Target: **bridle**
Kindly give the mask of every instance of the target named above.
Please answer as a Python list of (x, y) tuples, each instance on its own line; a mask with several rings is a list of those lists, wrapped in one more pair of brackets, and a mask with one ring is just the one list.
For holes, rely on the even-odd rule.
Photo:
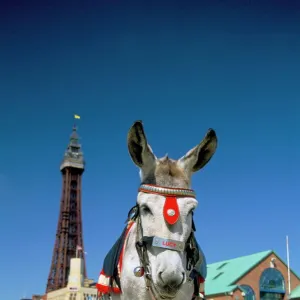
[[(136, 224), (137, 231), (136, 236), (136, 248), (140, 262), (140, 266), (136, 268), (134, 272), (137, 277), (144, 277), (147, 291), (148, 290), (152, 299), (152, 300), (167, 299), (159, 295), (152, 278), (151, 267), (148, 254), (148, 248), (153, 247), (162, 248), (180, 252), (186, 252), (187, 260), (186, 270), (190, 273), (188, 277), (190, 281), (194, 280), (193, 273), (193, 269), (197, 263), (201, 258), (195, 240), (194, 232), (196, 231), (193, 219), (192, 220), (192, 230), (189, 237), (185, 243), (180, 241), (168, 239), (157, 236), (144, 236), (141, 221), (139, 208), (138, 204), (130, 210), (128, 215), (129, 219), (134, 220)], [(139, 189), (139, 192), (160, 195), (166, 197), (164, 208), (164, 215), (166, 222), (172, 225), (179, 221), (180, 217), (180, 214), (177, 203), (177, 198), (190, 197), (195, 198), (196, 196), (194, 191), (190, 189), (176, 188), (169, 188), (146, 184), (142, 184)]]

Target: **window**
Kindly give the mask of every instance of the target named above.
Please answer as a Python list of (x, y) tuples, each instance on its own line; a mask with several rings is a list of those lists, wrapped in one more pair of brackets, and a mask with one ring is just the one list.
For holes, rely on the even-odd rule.
[(71, 147), (71, 152), (76, 153), (78, 153), (79, 152), (77, 147)]
[(77, 188), (77, 184), (76, 180), (72, 180), (71, 183), (71, 188), (76, 190)]
[(76, 293), (72, 294), (72, 292), (69, 297), (69, 300), (76, 300)]
[[(69, 244), (68, 247), (69, 249), (73, 249), (75, 245), (73, 244), (75, 244), (74, 241), (75, 240), (69, 240)], [(71, 229), (72, 231), (72, 228), (75, 228), (73, 227), (71, 227), (70, 233), (72, 233)]]
[(73, 294), (71, 294), (71, 296), (70, 300), (76, 300), (76, 298), (77, 294), (75, 293)]
[(217, 274), (213, 279), (213, 280), (216, 279), (221, 276), (224, 272), (221, 272)]
[(226, 265), (227, 265), (227, 262), (223, 263), (217, 268), (218, 270), (222, 268)]
[(264, 300), (275, 300), (280, 299), (280, 300), (284, 299), (284, 294), (276, 293), (261, 293), (261, 299)]
[(70, 229), (70, 234), (75, 234), (76, 233), (76, 229), (77, 229), (75, 225), (73, 226), (71, 226)]
[(245, 294), (244, 299), (247, 300), (255, 300), (255, 298), (256, 300), (254, 291), (250, 286), (246, 285), (241, 285), (240, 287), (243, 291)]
[(260, 299), (265, 300), (280, 299), (284, 299), (285, 291), (285, 283), (284, 278), (280, 271), (274, 268), (268, 268), (263, 271), (261, 276), (260, 279)]
[(72, 200), (76, 200), (77, 196), (75, 191), (72, 191), (71, 194), (72, 195), (70, 195)]
[(76, 206), (77, 208), (76, 203), (76, 202), (71, 201), (73, 202), (70, 203), (70, 209), (72, 210), (76, 210)]
[(54, 267), (51, 271), (51, 277), (54, 278), (56, 274), (56, 270)]

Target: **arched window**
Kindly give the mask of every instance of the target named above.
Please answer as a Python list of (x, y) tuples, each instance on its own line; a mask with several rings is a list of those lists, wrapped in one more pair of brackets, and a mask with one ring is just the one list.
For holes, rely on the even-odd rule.
[(250, 286), (246, 285), (241, 285), (240, 287), (243, 291), (245, 294), (244, 299), (247, 300), (255, 300), (255, 298), (256, 300), (254, 291)]
[(75, 190), (77, 189), (77, 181), (76, 180), (72, 180), (71, 183), (71, 188)]
[(285, 291), (285, 283), (284, 278), (280, 271), (274, 268), (268, 268), (263, 271), (261, 276), (260, 279), (260, 299), (263, 300), (284, 299)]

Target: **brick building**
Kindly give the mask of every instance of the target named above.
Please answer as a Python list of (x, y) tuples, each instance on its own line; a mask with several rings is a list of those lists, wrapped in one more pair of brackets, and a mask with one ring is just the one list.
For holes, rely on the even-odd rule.
[(207, 299), (214, 300), (228, 299), (233, 300), (254, 300), (259, 299), (263, 300), (282, 299), (300, 299), (300, 279), (291, 269), (290, 274), (291, 294), (289, 298), (288, 293), (289, 293), (288, 276), (288, 268), (284, 261), (273, 251), (270, 250), (254, 254), (211, 264), (208, 265), (208, 273), (205, 285), (205, 292)]

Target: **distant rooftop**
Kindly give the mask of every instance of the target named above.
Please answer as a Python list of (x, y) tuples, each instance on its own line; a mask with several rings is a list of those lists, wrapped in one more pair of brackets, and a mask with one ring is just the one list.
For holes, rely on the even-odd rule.
[(291, 292), (290, 299), (294, 299), (298, 298), (296, 299), (300, 298), (300, 286), (297, 287)]
[(208, 265), (208, 273), (205, 284), (205, 291), (206, 295), (212, 295), (221, 294), (232, 291), (239, 286), (234, 283), (247, 273), (265, 258), (274, 252), (271, 250), (269, 250), (249, 255), (222, 261), (211, 264)]

